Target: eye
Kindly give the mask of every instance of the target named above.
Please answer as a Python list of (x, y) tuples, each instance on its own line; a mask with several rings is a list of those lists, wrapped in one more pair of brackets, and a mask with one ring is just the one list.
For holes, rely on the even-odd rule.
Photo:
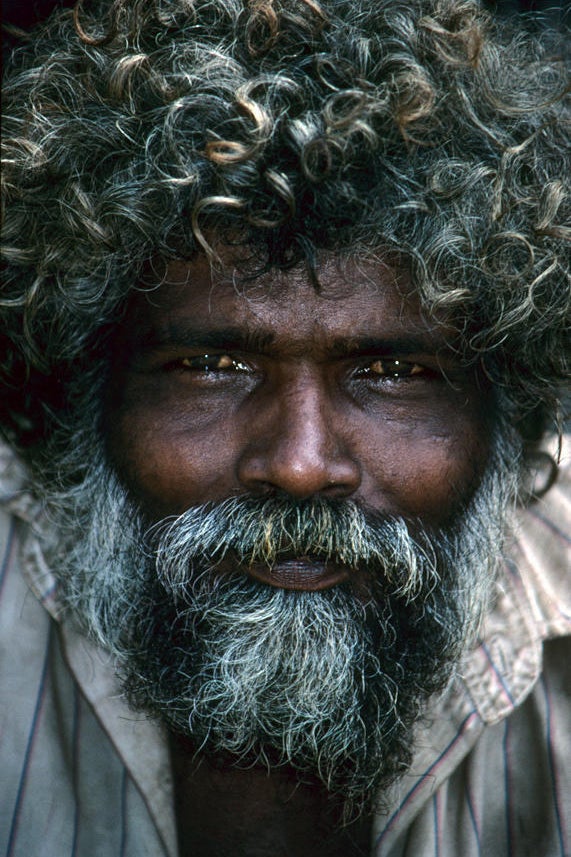
[(363, 374), (372, 377), (380, 377), (390, 379), (405, 379), (424, 374), (427, 372), (426, 368), (417, 363), (404, 361), (397, 359), (375, 359), (361, 370)]
[(185, 357), (171, 363), (169, 368), (188, 370), (199, 373), (234, 372), (249, 372), (250, 368), (244, 363), (234, 358), (227, 354), (210, 355), (206, 354), (193, 357)]

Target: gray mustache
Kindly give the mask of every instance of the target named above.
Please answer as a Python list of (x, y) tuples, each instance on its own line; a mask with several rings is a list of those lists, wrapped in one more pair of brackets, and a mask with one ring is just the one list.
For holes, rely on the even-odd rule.
[(438, 576), (434, 552), (411, 537), (405, 520), (397, 517), (380, 515), (365, 510), (353, 501), (316, 498), (301, 501), (275, 496), (269, 498), (235, 497), (190, 508), (179, 517), (167, 519), (154, 525), (146, 534), (146, 548), (155, 561), (159, 578), (171, 591), (186, 587), (198, 572), (214, 569), (224, 558), (230, 558), (243, 566), (261, 562), (271, 566), (282, 557), (309, 556), (355, 569), (364, 567), (384, 576), (396, 595), (413, 598), (429, 582), (436, 583)]

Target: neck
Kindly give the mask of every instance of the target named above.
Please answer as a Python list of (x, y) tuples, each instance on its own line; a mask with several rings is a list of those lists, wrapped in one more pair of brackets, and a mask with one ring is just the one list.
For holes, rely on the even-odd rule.
[(184, 857), (199, 854), (203, 857), (223, 857), (228, 854), (239, 854), (245, 857), (354, 857), (365, 857), (369, 852), (371, 818), (363, 815), (348, 826), (341, 827), (339, 804), (318, 780), (300, 782), (294, 768), (285, 765), (271, 770), (259, 765), (241, 769), (227, 759), (214, 759), (198, 753), (188, 740), (180, 736), (170, 735), (170, 745), (175, 788), (175, 802), (180, 853)]

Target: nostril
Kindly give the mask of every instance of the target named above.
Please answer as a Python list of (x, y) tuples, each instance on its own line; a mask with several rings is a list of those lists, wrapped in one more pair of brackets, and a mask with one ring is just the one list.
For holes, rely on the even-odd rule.
[(357, 463), (348, 457), (320, 456), (308, 456), (306, 448), (301, 455), (288, 454), (285, 450), (280, 454), (270, 447), (265, 450), (252, 450), (243, 456), (239, 466), (239, 480), (250, 491), (265, 492), (277, 490), (300, 499), (306, 498), (316, 494), (325, 494), (332, 497), (347, 497), (359, 488), (361, 480), (360, 468)]

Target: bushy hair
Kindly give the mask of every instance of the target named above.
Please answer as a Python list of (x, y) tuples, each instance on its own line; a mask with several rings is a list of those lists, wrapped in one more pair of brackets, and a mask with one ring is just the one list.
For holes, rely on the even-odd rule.
[(311, 270), (321, 249), (346, 254), (389, 253), (409, 267), (424, 304), (458, 328), (463, 356), (482, 363), (494, 382), (508, 389), (520, 417), (533, 412), (543, 426), (551, 417), (568, 368), (571, 291), (566, 243), (569, 239), (568, 142), (564, 120), (567, 79), (563, 60), (543, 41), (496, 26), (474, 0), (96, 0), (56, 14), (13, 57), (4, 92), (4, 252), (6, 275), (0, 298), (3, 431), (31, 457), (72, 413), (74, 400), (105, 374), (108, 338), (131, 293), (158, 258), (189, 258), (208, 247), (208, 235), (248, 246), (259, 268), (288, 267), (304, 259)]

